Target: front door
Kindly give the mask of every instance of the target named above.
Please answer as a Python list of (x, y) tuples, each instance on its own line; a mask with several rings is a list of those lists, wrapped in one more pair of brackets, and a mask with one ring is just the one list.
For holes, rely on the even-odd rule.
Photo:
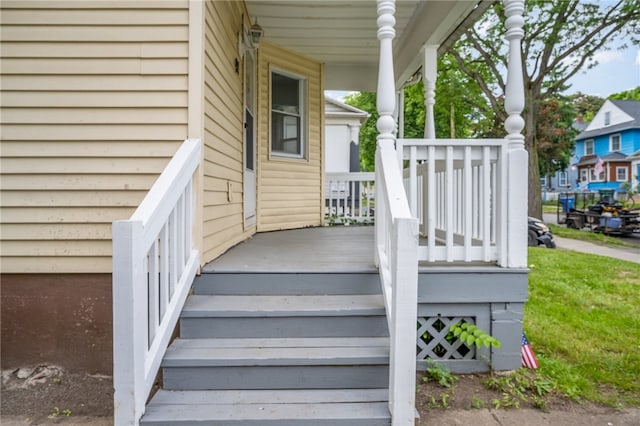
[(244, 203), (245, 227), (253, 226), (256, 222), (256, 173), (255, 168), (256, 164), (255, 145), (255, 101), (256, 73), (255, 60), (253, 52), (249, 50), (245, 54), (244, 63), (245, 67), (244, 72), (244, 147)]

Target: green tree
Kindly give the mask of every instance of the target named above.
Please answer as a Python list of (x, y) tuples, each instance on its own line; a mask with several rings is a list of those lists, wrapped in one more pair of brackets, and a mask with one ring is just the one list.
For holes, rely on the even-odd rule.
[(574, 109), (577, 118), (585, 122), (588, 122), (592, 121), (596, 113), (602, 106), (605, 101), (603, 98), (596, 96), (584, 94), (580, 92), (578, 92), (568, 97)]
[(575, 137), (578, 133), (573, 126), (576, 114), (575, 110), (569, 98), (560, 97), (558, 98), (553, 98), (542, 101), (539, 108), (539, 114), (537, 124), (536, 136), (538, 141), (537, 148), (537, 153), (539, 158), (540, 176), (548, 176), (558, 171), (566, 169), (569, 165), (572, 151), (575, 144)]
[(379, 116), (377, 112), (376, 103), (376, 94), (371, 92), (359, 92), (348, 95), (345, 99), (345, 103), (360, 109), (369, 113), (370, 116), (360, 129), (360, 139), (359, 143), (360, 157), (360, 171), (373, 171), (375, 167), (375, 160), (376, 140), (378, 132), (376, 126), (377, 121)]
[[(537, 135), (537, 123), (543, 101), (554, 98), (569, 87), (568, 80), (581, 70), (595, 66), (594, 56), (596, 52), (610, 48), (615, 40), (626, 38), (635, 43), (640, 42), (640, 0), (623, 0), (607, 5), (576, 0), (530, 0), (525, 3), (525, 35), (521, 43), (521, 50), (524, 69), (525, 109), (523, 114), (526, 124), (524, 131), (526, 148), (529, 153), (529, 215), (541, 217), (540, 169), (538, 147), (540, 141)], [(487, 11), (461, 38), (450, 50), (462, 70), (479, 83), (485, 96), (491, 104), (495, 113), (494, 123), (504, 123), (506, 114), (500, 104), (504, 92), (506, 81), (504, 76), (507, 62), (508, 48), (504, 38), (504, 23), (506, 18), (503, 4), (497, 1)]]
[(636, 88), (621, 92), (613, 94), (608, 97), (608, 99), (615, 100), (636, 100), (640, 101), (640, 86), (637, 86)]

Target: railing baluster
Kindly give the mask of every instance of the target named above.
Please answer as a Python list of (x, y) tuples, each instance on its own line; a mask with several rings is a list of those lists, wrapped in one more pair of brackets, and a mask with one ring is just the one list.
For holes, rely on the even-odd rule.
[(411, 212), (414, 217), (418, 217), (418, 210), (417, 205), (418, 201), (417, 192), (417, 146), (410, 146), (409, 173), (409, 197)]
[(453, 201), (454, 197), (453, 190), (453, 146), (446, 146), (446, 161), (445, 170), (446, 176), (445, 180), (446, 186), (445, 192), (446, 214), (445, 219), (446, 235), (445, 239), (446, 251), (446, 262), (453, 262), (453, 243), (454, 239), (453, 230)]
[(427, 219), (428, 223), (427, 228), (428, 254), (428, 261), (432, 262), (435, 261), (435, 240), (436, 218), (436, 209), (437, 205), (436, 190), (437, 184), (435, 170), (435, 146), (428, 146), (427, 175), (427, 198), (428, 208)]
[(147, 260), (148, 258), (148, 324), (149, 346), (155, 337), (156, 330), (160, 322), (160, 314), (159, 307), (160, 303), (159, 288), (158, 241), (156, 240), (152, 245), (148, 253)]
[(483, 238), (482, 242), (483, 252), (483, 260), (487, 261), (491, 260), (490, 248), (491, 238), (490, 223), (491, 225), (490, 208), (490, 203), (489, 194), (491, 194), (490, 165), (490, 150), (488, 146), (484, 146), (483, 149), (483, 154), (482, 158), (483, 164), (482, 168), (483, 170), (483, 176), (482, 180), (483, 186), (483, 205), (482, 209), (483, 213), (483, 232), (482, 230)]
[(168, 225), (164, 224), (160, 233), (160, 313), (162, 319), (165, 314), (169, 300), (169, 234)]
[(464, 163), (464, 197), (463, 208), (466, 213), (464, 216), (464, 260), (468, 262), (472, 260), (471, 248), (473, 231), (472, 228), (473, 215), (467, 212), (474, 212), (472, 204), (473, 188), (472, 177), (471, 146), (465, 146)]

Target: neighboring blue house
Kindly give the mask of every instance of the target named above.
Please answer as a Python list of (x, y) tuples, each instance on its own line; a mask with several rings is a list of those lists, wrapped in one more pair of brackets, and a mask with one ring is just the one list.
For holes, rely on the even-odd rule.
[(574, 155), (578, 160), (575, 165), (577, 169), (580, 189), (594, 191), (604, 189), (612, 189), (618, 192), (622, 191), (621, 185), (625, 182), (632, 182), (637, 186), (640, 169), (640, 101), (629, 101), (607, 100), (581, 134), (577, 135)]

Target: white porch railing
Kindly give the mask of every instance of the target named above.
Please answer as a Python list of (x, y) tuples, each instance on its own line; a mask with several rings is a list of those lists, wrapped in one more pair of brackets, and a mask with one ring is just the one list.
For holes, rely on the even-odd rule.
[(365, 223), (373, 221), (373, 201), (375, 197), (375, 173), (371, 172), (352, 172), (350, 173), (326, 173), (325, 178), (325, 216), (330, 223), (347, 223), (352, 222)]
[[(507, 139), (463, 140), (398, 139), (397, 144), (409, 166), (404, 170), (404, 181), (412, 213), (419, 219), (421, 235), (426, 238), (426, 244), (419, 247), (419, 259), (425, 261), (465, 261), (496, 261), (501, 265), (506, 265), (506, 235), (507, 225), (506, 214), (507, 186), (505, 181), (507, 169)], [(508, 167), (525, 167), (528, 165), (513, 163)]]
[(145, 409), (145, 404), (157, 374), (162, 359), (199, 266), (199, 252), (192, 245), (192, 228), (194, 212), (193, 177), (199, 165), (201, 148), (199, 140), (186, 140), (179, 149), (129, 220), (113, 222), (113, 273), (114, 405), (114, 425), (137, 425)]

